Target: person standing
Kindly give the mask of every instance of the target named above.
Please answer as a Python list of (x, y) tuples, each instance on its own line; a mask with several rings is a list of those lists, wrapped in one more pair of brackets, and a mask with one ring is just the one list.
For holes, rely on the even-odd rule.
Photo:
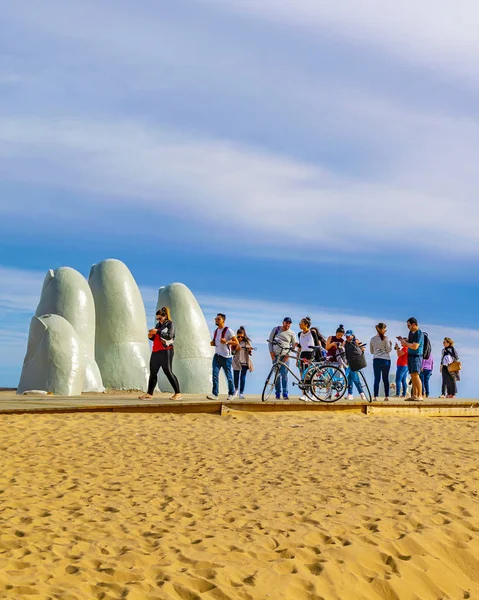
[(326, 342), (326, 349), (327, 353), (326, 355), (328, 359), (333, 362), (338, 362), (340, 359), (340, 355), (345, 343), (344, 337), (345, 331), (344, 327), (341, 323), (338, 327), (334, 336), (329, 336)]
[(457, 384), (456, 382), (460, 380), (460, 375), (459, 370), (452, 370), (451, 364), (459, 362), (459, 356), (454, 346), (454, 342), (451, 338), (445, 337), (443, 344), (443, 348), (441, 356), (441, 362), (440, 369), (442, 376), (442, 393), (441, 398), (447, 397), (448, 398), (455, 398), (457, 391)]
[(391, 360), (390, 353), (392, 349), (392, 343), (386, 335), (387, 329), (387, 325), (381, 322), (376, 327), (377, 334), (370, 341), (370, 351), (373, 356), (374, 386), (374, 402), (378, 399), (381, 376), (383, 381), (385, 394), (384, 400), (388, 402), (390, 393), (389, 375), (391, 364)]
[(227, 400), (233, 400), (235, 392), (233, 379), (232, 366), (232, 352), (231, 348), (237, 346), (238, 341), (232, 330), (225, 325), (226, 317), (224, 313), (218, 313), (215, 319), (216, 329), (214, 332), (212, 342), (211, 340), (210, 345), (216, 348), (212, 363), (212, 375), (213, 381), (212, 394), (208, 395), (206, 399), (214, 400), (218, 400), (219, 388), (219, 373), (222, 368), (227, 378), (228, 388), (228, 395)]
[[(288, 317), (284, 317), (282, 325), (273, 328), (268, 339), (268, 345), (271, 358), (274, 363), (279, 356), (283, 363), (289, 362), (289, 353), (286, 349), (294, 348), (296, 345), (296, 336), (291, 329), (292, 318)], [(275, 392), (276, 399), (280, 399), (282, 389), (283, 399), (289, 399), (288, 388), (288, 371), (282, 364), (280, 371), (280, 375), (276, 381), (276, 388)]]
[[(407, 395), (408, 361), (408, 350), (406, 347), (402, 347), (396, 342), (394, 348), (397, 354), (396, 381), (396, 397), (402, 396), (404, 399)], [(402, 393), (400, 392), (402, 387)]]
[[(296, 345), (300, 351), (299, 359), (300, 359), (298, 364), (301, 375), (309, 365), (305, 361), (312, 361), (315, 355), (315, 350), (314, 346), (319, 346), (319, 340), (315, 331), (311, 327), (311, 319), (308, 317), (304, 317), (299, 323), (301, 331), (298, 334), (298, 341)], [(307, 396), (303, 393), (299, 399), (304, 401), (308, 400)]]
[(411, 316), (406, 323), (409, 330), (409, 334), (407, 340), (399, 335), (398, 339), (402, 346), (408, 348), (408, 369), (412, 382), (412, 394), (410, 398), (405, 400), (422, 400), (422, 384), (420, 376), (422, 365), (424, 346), (424, 333), (419, 329), (417, 319)]
[(232, 363), (233, 369), (235, 393), (235, 397), (239, 396), (240, 399), (244, 399), (244, 394), (246, 378), (247, 373), (253, 371), (253, 366), (251, 358), (251, 354), (253, 349), (251, 341), (247, 335), (244, 327), (241, 325), (237, 332), (236, 336), (238, 343), (234, 351), (233, 359)]
[(348, 383), (348, 400), (353, 400), (353, 385), (355, 386), (362, 400), (366, 401), (367, 399), (363, 391), (362, 385), (360, 381), (358, 371), (351, 369), (355, 367), (352, 363), (354, 358), (358, 363), (358, 355), (361, 360), (361, 353), (364, 354), (364, 350), (360, 341), (356, 338), (353, 330), (346, 330), (346, 341), (345, 346), (346, 358), (348, 362), (348, 366), (346, 372)]
[(156, 312), (156, 327), (149, 330), (148, 337), (153, 341), (152, 352), (150, 360), (150, 373), (148, 385), (148, 390), (146, 394), (139, 396), (139, 399), (147, 399), (152, 398), (157, 382), (159, 369), (162, 368), (174, 391), (171, 400), (182, 400), (178, 380), (172, 370), (172, 363), (174, 352), (173, 344), (175, 336), (175, 328), (170, 316), (170, 312), (168, 307), (163, 307)]
[(420, 375), (422, 384), (422, 392), (428, 399), (430, 392), (429, 381), (433, 372), (434, 362), (432, 354), (430, 354), (429, 358), (423, 358), (421, 371)]

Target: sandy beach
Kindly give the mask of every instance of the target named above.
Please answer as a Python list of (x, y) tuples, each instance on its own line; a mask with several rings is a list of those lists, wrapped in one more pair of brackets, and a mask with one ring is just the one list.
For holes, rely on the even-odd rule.
[(344, 415), (288, 414), (260, 415), (233, 411), (222, 417), (209, 415), (95, 414), (1, 416), (0, 535), (0, 598), (119, 599), (254, 599), (452, 599), (479, 598), (479, 514), (477, 461), (477, 419), (433, 419)]

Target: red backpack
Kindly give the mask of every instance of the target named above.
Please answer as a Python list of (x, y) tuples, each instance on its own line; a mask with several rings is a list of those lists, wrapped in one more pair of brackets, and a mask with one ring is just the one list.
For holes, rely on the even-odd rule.
[[(221, 338), (224, 338), (226, 333), (229, 327), (225, 326), (222, 331)], [(213, 340), (216, 345), (216, 340), (218, 329), (219, 328), (217, 328), (214, 333), (214, 335)]]

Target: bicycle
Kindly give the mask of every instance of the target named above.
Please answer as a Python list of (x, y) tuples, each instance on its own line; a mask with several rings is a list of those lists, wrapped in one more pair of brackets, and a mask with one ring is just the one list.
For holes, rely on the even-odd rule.
[[(280, 371), (283, 366), (292, 376), (296, 381), (292, 384), (297, 386), (311, 401), (334, 402), (342, 398), (347, 388), (347, 378), (343, 370), (334, 364), (322, 365), (316, 361), (302, 359), (303, 363), (308, 365), (299, 378), (292, 370), (285, 361), (288, 357), (295, 358), (299, 357), (297, 352), (295, 357), (291, 355), (292, 347), (288, 347), (278, 343), (274, 344), (282, 350), (274, 363), (265, 382), (262, 394), (262, 401), (264, 402), (268, 400), (275, 389), (278, 378), (280, 375)], [(312, 346), (313, 350), (321, 347)]]
[[(293, 370), (289, 366), (286, 362), (286, 358), (298, 358), (298, 354), (296, 351), (295, 355), (291, 355), (293, 348), (290, 346), (285, 346), (275, 342), (275, 346), (279, 347), (281, 351), (274, 362), (266, 379), (262, 394), (262, 400), (263, 402), (267, 401), (275, 390), (277, 381), (280, 375), (280, 371), (283, 366), (292, 376), (295, 380), (292, 385), (297, 385), (302, 392), (310, 399), (313, 401), (311, 389), (310, 376), (307, 375), (311, 368), (312, 362), (301, 374), (299, 378)], [(303, 360), (303, 363), (310, 362)]]
[[(308, 374), (308, 382), (310, 386), (313, 401), (318, 400), (324, 402), (335, 402), (341, 399), (344, 395), (348, 387), (348, 377), (344, 368), (346, 355), (344, 349), (340, 349), (333, 360), (324, 357), (318, 361), (314, 361)], [(357, 373), (368, 402), (372, 402), (372, 397), (369, 386), (362, 370), (358, 370)], [(321, 350), (322, 346), (310, 346), (314, 350)]]
[[(372, 395), (369, 386), (362, 370), (360, 369), (354, 372), (358, 374), (360, 386), (361, 386), (368, 402), (371, 403), (372, 401)], [(342, 347), (337, 354), (338, 360), (339, 358), (338, 364), (343, 365), (347, 365), (346, 358), (346, 351)], [(348, 378), (346, 372), (341, 369), (347, 380)], [(361, 344), (360, 347), (365, 348), (368, 344)]]

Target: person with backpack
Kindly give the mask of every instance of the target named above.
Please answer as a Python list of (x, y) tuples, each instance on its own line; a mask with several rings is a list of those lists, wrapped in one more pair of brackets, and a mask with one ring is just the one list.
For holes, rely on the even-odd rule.
[(181, 400), (180, 386), (177, 378), (172, 370), (172, 363), (174, 352), (174, 348), (175, 328), (170, 315), (170, 311), (168, 307), (163, 307), (156, 312), (156, 318), (157, 322), (155, 328), (149, 330), (148, 337), (153, 343), (150, 361), (150, 373), (147, 393), (139, 396), (139, 399), (148, 399), (152, 398), (157, 382), (159, 370), (162, 368), (175, 393), (169, 400)]
[(346, 373), (348, 381), (348, 400), (353, 400), (353, 385), (355, 386), (362, 400), (367, 400), (366, 395), (364, 394), (362, 385), (359, 378), (358, 371), (367, 366), (364, 354), (364, 348), (362, 348), (362, 343), (356, 338), (353, 330), (350, 329), (346, 331), (346, 340), (345, 347), (346, 359), (348, 363), (348, 367)]
[[(431, 352), (431, 348), (429, 339), (419, 328), (418, 323), (416, 318), (412, 317), (407, 320), (407, 326), (409, 330), (409, 334), (407, 339), (400, 336), (397, 337), (402, 347), (408, 348), (408, 370), (411, 377), (412, 385), (412, 394), (410, 398), (404, 400), (419, 401), (423, 400), (422, 391), (422, 384), (420, 376), (425, 349), (429, 356)], [(427, 337), (427, 347), (424, 345)]]
[(387, 327), (385, 323), (380, 322), (376, 326), (376, 330), (377, 334), (370, 339), (370, 351), (373, 356), (374, 386), (374, 401), (378, 400), (381, 377), (383, 382), (385, 394), (384, 401), (388, 401), (390, 389), (389, 376), (391, 361), (390, 353), (392, 349), (392, 343), (386, 335)]
[(234, 379), (235, 397), (239, 396), (240, 399), (244, 399), (244, 393), (247, 373), (253, 371), (253, 366), (251, 358), (251, 354), (253, 349), (251, 341), (247, 335), (244, 327), (241, 325), (237, 331), (236, 337), (238, 341), (238, 344), (234, 350), (233, 360), (232, 362)]
[(226, 316), (222, 313), (218, 313), (215, 319), (216, 329), (214, 332), (212, 342), (211, 340), (210, 345), (216, 348), (212, 363), (212, 375), (213, 381), (212, 394), (208, 395), (206, 399), (213, 400), (218, 400), (219, 386), (219, 373), (222, 368), (227, 378), (228, 388), (228, 395), (227, 400), (233, 400), (235, 392), (232, 369), (232, 347), (238, 346), (238, 341), (232, 330), (225, 325)]
[[(289, 349), (293, 349), (296, 345), (296, 335), (291, 329), (292, 319), (289, 317), (284, 317), (282, 325), (273, 328), (268, 339), (268, 347), (273, 364), (279, 357), (282, 362), (287, 363), (289, 359)], [(280, 374), (276, 381), (276, 388), (275, 393), (276, 399), (280, 399), (282, 390), (283, 399), (289, 399), (288, 388), (288, 370), (281, 365)]]
[[(320, 346), (316, 328), (311, 328), (311, 321), (310, 317), (304, 317), (299, 323), (301, 331), (298, 334), (298, 341), (295, 346), (300, 349), (298, 365), (301, 375), (309, 366), (305, 361), (311, 361), (314, 359), (316, 350), (313, 346)], [(303, 394), (299, 399), (304, 401), (308, 400), (307, 396)]]

